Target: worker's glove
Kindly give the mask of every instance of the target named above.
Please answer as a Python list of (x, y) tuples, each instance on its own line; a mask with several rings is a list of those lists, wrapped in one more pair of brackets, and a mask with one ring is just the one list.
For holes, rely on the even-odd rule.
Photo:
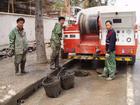
[(28, 52), (28, 48), (27, 48), (23, 50), (23, 54), (26, 54)]
[(108, 58), (109, 58), (110, 54), (108, 53), (106, 53), (105, 57)]
[(66, 26), (65, 24), (62, 28), (65, 30)]
[(7, 52), (8, 57), (12, 57), (14, 55), (14, 51), (15, 50), (11, 49)]
[(99, 54), (101, 52), (99, 48), (96, 48), (96, 54)]

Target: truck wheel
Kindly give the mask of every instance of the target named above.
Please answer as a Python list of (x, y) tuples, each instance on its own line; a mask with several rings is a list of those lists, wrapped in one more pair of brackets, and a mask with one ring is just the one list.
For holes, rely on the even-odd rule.
[(134, 65), (136, 60), (136, 56), (132, 56), (132, 61), (127, 63), (130, 65)]
[(61, 58), (63, 59), (67, 59), (68, 57), (68, 53), (64, 53), (64, 50), (65, 49), (61, 48)]
[(94, 70), (96, 70), (98, 66), (98, 62), (99, 64), (98, 60), (95, 60), (95, 58), (92, 62), (92, 66)]

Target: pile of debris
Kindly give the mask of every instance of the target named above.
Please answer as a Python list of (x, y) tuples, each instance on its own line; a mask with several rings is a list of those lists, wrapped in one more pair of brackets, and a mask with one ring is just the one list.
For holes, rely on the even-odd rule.
[[(8, 54), (8, 53), (10, 49), (8, 48), (4, 48), (0, 50), (0, 60), (4, 59), (5, 58), (9, 57)], [(33, 45), (29, 44), (28, 49), (29, 54), (30, 53), (36, 50), (36, 43), (32, 44)]]
[(5, 49), (0, 50), (0, 60), (7, 57), (8, 56), (7, 53), (9, 50), (8, 48), (3, 48)]

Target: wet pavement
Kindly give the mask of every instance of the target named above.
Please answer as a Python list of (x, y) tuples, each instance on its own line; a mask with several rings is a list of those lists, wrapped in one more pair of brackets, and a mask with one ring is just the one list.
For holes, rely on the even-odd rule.
[(136, 62), (134, 67), (132, 69), (132, 76), (133, 82), (132, 80), (133, 84), (134, 88), (133, 87), (134, 91), (134, 97), (135, 105), (140, 105), (140, 47), (137, 52), (138, 53), (137, 56), (137, 62)]
[[(72, 89), (63, 91), (61, 95), (57, 98), (51, 98), (47, 97), (43, 88), (42, 88), (36, 92), (36, 93), (26, 100), (24, 101), (26, 102), (21, 105), (140, 105), (140, 79), (140, 55), (139, 50), (140, 52), (140, 48), (139, 47), (137, 58), (137, 60), (134, 66), (130, 66), (124, 63), (119, 63), (117, 66), (118, 74), (116, 75), (116, 79), (112, 81), (107, 81), (102, 78), (98, 77), (98, 75), (96, 71), (86, 67), (87, 68), (76, 66), (70, 70), (85, 70), (91, 73), (90, 74), (90, 75), (86, 77), (76, 77), (75, 82), (75, 87)], [(103, 66), (102, 66), (98, 69), (103, 69)]]

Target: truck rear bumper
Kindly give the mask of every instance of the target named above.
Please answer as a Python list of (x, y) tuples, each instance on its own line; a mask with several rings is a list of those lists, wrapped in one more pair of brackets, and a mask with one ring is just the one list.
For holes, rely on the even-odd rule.
[[(98, 56), (98, 57), (90, 55), (70, 55), (69, 54), (68, 59), (74, 59), (87, 60), (95, 60), (93, 59), (98, 60), (105, 60), (105, 56)], [(119, 57), (121, 56), (116, 56), (116, 61), (125, 61), (130, 62), (134, 59), (131, 57), (127, 57), (129, 56), (124, 57), (126, 56), (123, 56)]]

